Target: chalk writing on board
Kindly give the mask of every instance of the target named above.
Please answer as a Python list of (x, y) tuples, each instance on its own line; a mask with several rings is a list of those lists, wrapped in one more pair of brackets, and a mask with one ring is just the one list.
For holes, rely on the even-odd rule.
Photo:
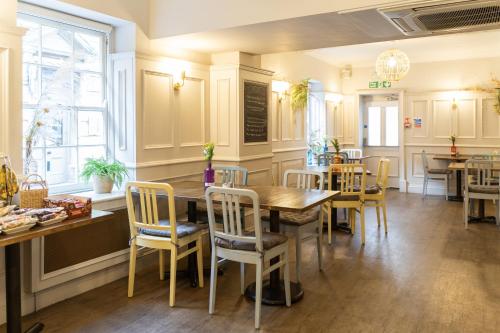
[(267, 142), (268, 126), (267, 94), (268, 88), (268, 84), (246, 81), (244, 83), (244, 142), (246, 143)]

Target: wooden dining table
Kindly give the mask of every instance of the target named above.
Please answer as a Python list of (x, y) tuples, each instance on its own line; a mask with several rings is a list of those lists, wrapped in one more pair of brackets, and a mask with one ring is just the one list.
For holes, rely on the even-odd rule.
[[(310, 190), (279, 186), (251, 185), (246, 186), (238, 185), (237, 188), (244, 188), (253, 190), (259, 195), (260, 209), (270, 210), (270, 232), (280, 232), (280, 211), (296, 212), (300, 213), (319, 205), (330, 200), (339, 193), (338, 191), (316, 190)], [(205, 202), (205, 188), (203, 182), (195, 181), (181, 181), (170, 184), (174, 187), (174, 195), (177, 200), (186, 200), (188, 204), (188, 221), (193, 222), (197, 222), (197, 202)], [(280, 277), (280, 270), (277, 269), (270, 273), (270, 280), (263, 283), (262, 296), (262, 303), (269, 305), (285, 305), (285, 299), (284, 284)], [(292, 303), (300, 300), (303, 296), (303, 290), (300, 283), (291, 282), (291, 291)], [(255, 282), (246, 288), (245, 296), (255, 301)], [(252, 202), (246, 198), (241, 198), (240, 205), (243, 207), (252, 207)], [(189, 262), (190, 270), (195, 276), (196, 270), (193, 263)], [(272, 258), (271, 265), (278, 262), (280, 258)], [(217, 201), (217, 197), (214, 197), (214, 201)]]
[[(453, 155), (451, 154), (437, 154), (433, 156), (434, 160), (442, 161), (446, 161), (454, 163), (459, 163), (464, 162), (472, 157), (472, 155), (460, 154)], [(462, 202), (464, 198), (462, 194), (462, 169), (456, 169), (454, 170), (456, 177), (456, 196), (448, 196), (448, 201), (457, 201)]]
[[(35, 226), (31, 229), (23, 232), (9, 235), (4, 234), (0, 235), (0, 247), (5, 247), (5, 271), (6, 283), (5, 281), (6, 293), (7, 333), (20, 333), (22, 329), (21, 304), (21, 270), (20, 243), (44, 236), (46, 236), (95, 223), (107, 221), (111, 220), (113, 213), (99, 210), (92, 210), (91, 216), (68, 220), (63, 221), (49, 226)], [(25, 332), (33, 333), (42, 331), (45, 326), (41, 323), (36, 323)]]
[[(332, 223), (332, 228), (335, 230), (339, 230), (343, 231), (347, 233), (351, 233), (352, 231), (350, 225), (346, 222), (339, 223), (337, 213), (338, 212), (337, 208), (331, 207)], [(306, 170), (311, 171), (322, 173), (324, 174), (326, 179), (328, 178), (329, 166), (322, 166), (312, 165), (306, 167)], [(338, 176), (340, 175), (340, 171), (332, 171), (332, 179), (328, 180), (332, 185), (332, 190), (337, 192), (338, 188)], [(362, 169), (355, 169), (355, 175), (362, 176)], [(366, 175), (372, 175), (371, 171), (366, 170)]]

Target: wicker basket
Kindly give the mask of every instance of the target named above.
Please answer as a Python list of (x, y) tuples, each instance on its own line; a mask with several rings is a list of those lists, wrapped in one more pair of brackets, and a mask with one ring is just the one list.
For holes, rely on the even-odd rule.
[[(19, 190), (20, 206), (22, 208), (40, 208), (44, 207), (44, 200), (48, 195), (48, 190), (46, 182), (40, 175), (36, 174), (31, 174), (22, 181), (20, 191)], [(35, 186), (38, 188), (31, 188)]]

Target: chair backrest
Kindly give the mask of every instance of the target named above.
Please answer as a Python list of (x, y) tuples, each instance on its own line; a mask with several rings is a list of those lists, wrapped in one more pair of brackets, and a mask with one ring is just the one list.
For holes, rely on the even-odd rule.
[[(465, 163), (465, 179), (466, 181), (465, 190), (467, 193), (471, 186), (487, 188), (498, 188), (499, 184), (492, 185), (493, 178), (492, 173), (493, 161), (489, 160), (479, 159), (481, 160), (467, 160)], [(472, 175), (476, 177), (468, 177)]]
[(429, 167), (428, 162), (427, 154), (424, 149), (423, 151), (422, 149), (421, 155), (421, 159), (422, 161), (424, 174), (427, 175)]
[[(131, 238), (135, 237), (140, 233), (139, 230), (143, 228), (151, 229), (161, 231), (170, 231), (171, 236), (170, 238), (173, 243), (177, 242), (176, 216), (174, 194), (174, 189), (170, 184), (166, 183), (140, 182), (128, 182), (126, 186), (126, 198)], [(167, 195), (169, 212), (169, 225), (159, 225), (157, 195)], [(133, 192), (138, 193), (139, 198), (138, 203), (139, 212), (136, 212), (136, 206), (134, 205)]]
[[(262, 229), (260, 215), (260, 203), (258, 195), (255, 191), (248, 189), (243, 189), (219, 187), (214, 186), (208, 188), (205, 193), (212, 246), (215, 249), (215, 237), (230, 241), (239, 241), (251, 243), (255, 243), (256, 251), (262, 252), (263, 248), (262, 241)], [(245, 197), (251, 200), (253, 208), (254, 230), (255, 236), (244, 235), (244, 228), (241, 216), (240, 199)], [(213, 204), (215, 198), (216, 202), (221, 202), (223, 219), (223, 231), (217, 230)]]
[(234, 184), (243, 185), (248, 185), (248, 169), (244, 167), (238, 166), (230, 166), (216, 165), (212, 168), (222, 176), (221, 183), (228, 183), (230, 182)]
[(341, 151), (339, 152), (339, 156), (341, 156), (342, 160), (342, 164), (346, 164), (351, 163), (351, 161), (347, 152)]
[(360, 149), (351, 148), (347, 149), (342, 149), (341, 152), (346, 152), (347, 154), (350, 159), (361, 158), (362, 156), (362, 150)]
[[(285, 171), (283, 179), (283, 186), (289, 187), (291, 175), (292, 176), (296, 175), (296, 188), (307, 189), (323, 189), (324, 183), (324, 177), (323, 173), (319, 172), (312, 171), (306, 170), (298, 170), (290, 169)], [(318, 177), (318, 181), (316, 184), (316, 177)]]
[[(337, 178), (340, 183), (338, 182), (337, 187), (342, 195), (353, 195), (357, 194), (363, 197), (365, 193), (366, 181), (366, 165), (362, 164), (334, 164), (329, 166), (328, 177), (328, 190), (333, 190), (332, 176), (335, 172), (338, 175)], [(359, 186), (356, 185), (356, 178), (360, 176), (361, 180)], [(358, 175), (355, 173), (358, 172)]]
[(317, 165), (320, 166), (328, 166), (330, 163), (330, 154), (327, 153), (317, 154)]
[(390, 166), (390, 160), (386, 158), (381, 158), (378, 163), (376, 181), (376, 185), (379, 186), (383, 193), (385, 193), (388, 183), (389, 172)]

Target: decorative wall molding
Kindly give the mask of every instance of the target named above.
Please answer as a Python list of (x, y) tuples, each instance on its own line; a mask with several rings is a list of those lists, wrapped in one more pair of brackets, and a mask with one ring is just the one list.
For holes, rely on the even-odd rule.
[(116, 82), (117, 95), (115, 95), (115, 100), (117, 100), (118, 134), (118, 145), (119, 149), (123, 151), (127, 150), (127, 109), (128, 109), (126, 96), (127, 96), (127, 69), (121, 69), (117, 71), (117, 76), (118, 82)]
[(230, 147), (230, 125), (232, 116), (231, 115), (231, 78), (216, 79), (217, 88), (216, 95), (216, 115), (217, 123), (215, 124), (216, 128), (215, 139), (216, 137), (216, 145)]
[(10, 99), (9, 79), (10, 75), (10, 53), (9, 49), (4, 48), (0, 48), (0, 153), (9, 154), (9, 121)]
[(253, 155), (238, 157), (214, 157), (213, 161), (228, 162), (239, 162), (256, 160), (263, 159), (271, 158), (275, 155), (272, 152), (268, 154)]
[[(435, 143), (405, 143), (405, 146), (410, 147), (445, 147), (449, 148), (451, 144)], [(499, 146), (498, 145), (490, 144), (456, 144), (457, 147), (470, 148), (499, 148)]]
[(169, 165), (181, 164), (185, 164), (197, 162), (203, 162), (204, 158), (200, 156), (201, 157), (191, 157), (174, 159), (166, 160), (160, 160), (145, 162), (138, 163), (134, 164), (130, 164), (130, 163), (124, 165), (128, 168), (134, 169), (138, 169), (154, 167)]
[(273, 149), (272, 152), (273, 154), (289, 152), (301, 151), (308, 150), (308, 147), (303, 146), (305, 147), (301, 147), (285, 148)]

